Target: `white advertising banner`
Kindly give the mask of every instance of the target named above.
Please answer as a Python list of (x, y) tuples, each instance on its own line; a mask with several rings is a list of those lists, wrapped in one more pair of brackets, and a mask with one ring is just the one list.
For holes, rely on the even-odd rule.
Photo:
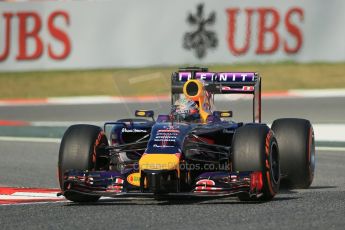
[(251, 0), (232, 1), (226, 0), (176, 0), (172, 1), (158, 0), (147, 0), (143, 1), (133, 0), (98, 1), (54, 1), (34, 2), (0, 3), (0, 71), (16, 71), (62, 69), (133, 67), (193, 64), (197, 65), (276, 61), (296, 61), (301, 62), (324, 61), (328, 62), (345, 61), (345, 0), (286, 0), (282, 1), (270, 0), (255, 1)]

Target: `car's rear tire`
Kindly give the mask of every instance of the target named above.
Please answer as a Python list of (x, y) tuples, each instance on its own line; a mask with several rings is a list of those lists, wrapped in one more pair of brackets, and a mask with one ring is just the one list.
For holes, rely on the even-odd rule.
[(309, 188), (314, 178), (315, 164), (315, 145), (313, 128), (310, 122), (304, 119), (290, 118), (276, 119), (272, 125), (272, 129), (274, 132), (278, 143), (280, 154), (282, 175), (287, 175), (281, 182), (286, 186), (292, 188)]
[[(257, 171), (262, 173), (263, 183), (263, 188), (262, 190), (263, 196), (259, 199), (264, 200), (271, 200), (279, 190), (280, 180), (279, 152), (277, 142), (273, 133), (268, 126), (260, 124), (249, 124), (238, 129), (235, 133), (232, 144), (232, 171)], [(237, 196), (241, 201), (258, 200), (255, 198), (251, 198), (247, 193), (242, 193)]]
[[(85, 170), (97, 170), (97, 163), (96, 165), (97, 153), (101, 147), (108, 146), (108, 141), (101, 128), (97, 126), (89, 125), (73, 125), (68, 128), (65, 133), (62, 139), (59, 152), (58, 171), (59, 182), (61, 190), (65, 191), (64, 185), (64, 181), (63, 177), (66, 170), (74, 169)], [(92, 202), (96, 201), (101, 197), (97, 196), (94, 196), (78, 194), (73, 192), (66, 192), (64, 195), (67, 199), (76, 202)]]

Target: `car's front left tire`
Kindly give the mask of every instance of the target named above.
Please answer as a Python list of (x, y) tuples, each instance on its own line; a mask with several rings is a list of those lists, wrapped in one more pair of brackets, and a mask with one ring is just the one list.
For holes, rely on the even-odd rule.
[[(101, 128), (97, 126), (89, 125), (73, 125), (68, 128), (65, 133), (62, 139), (59, 152), (58, 171), (59, 182), (61, 190), (63, 191), (66, 189), (64, 183), (64, 173), (68, 170), (72, 169), (87, 170), (97, 170), (97, 163), (96, 165), (97, 155), (98, 151), (108, 145), (107, 139)], [(92, 202), (96, 201), (101, 197), (97, 196), (86, 195), (77, 193), (72, 191), (68, 191), (63, 194), (67, 199), (76, 202)]]

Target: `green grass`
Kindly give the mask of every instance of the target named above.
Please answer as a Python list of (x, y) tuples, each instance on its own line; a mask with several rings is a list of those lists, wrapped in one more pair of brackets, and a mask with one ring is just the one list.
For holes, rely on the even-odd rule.
[[(169, 94), (170, 90), (170, 78), (171, 72), (176, 71), (178, 67), (163, 67), (159, 68), (118, 69), (100, 70), (64, 71), (37, 72), (0, 73), (0, 98), (36, 98), (49, 97), (72, 96), (99, 95), (129, 96), (142, 95), (156, 95)], [(345, 88), (345, 63), (314, 63), (308, 64), (286, 63), (277, 63), (273, 64), (261, 64), (221, 65), (209, 66), (210, 71), (252, 71), (261, 73), (263, 81), (263, 91), (279, 91), (291, 89), (309, 89), (332, 88)]]

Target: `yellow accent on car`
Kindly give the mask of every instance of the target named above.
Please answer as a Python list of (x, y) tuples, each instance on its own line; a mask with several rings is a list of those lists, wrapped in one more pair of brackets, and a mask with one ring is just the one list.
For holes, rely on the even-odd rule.
[[(202, 82), (198, 80), (194, 79), (193, 80), (189, 80), (184, 84), (183, 88), (183, 92), (186, 97), (194, 101), (199, 101), (197, 100), (201, 99), (199, 98), (204, 96), (204, 87)], [(188, 85), (193, 83), (197, 85), (198, 90), (196, 94), (194, 95), (189, 95), (187, 89)]]
[(139, 171), (144, 170), (176, 170), (178, 171), (178, 175), (180, 175), (179, 170), (179, 165), (180, 159), (177, 155), (173, 154), (144, 154), (139, 161)]
[[(192, 100), (196, 102), (199, 106), (199, 111), (202, 123), (206, 123), (207, 119), (207, 118), (210, 114), (210, 112), (203, 106), (210, 103), (206, 96), (206, 95), (203, 83), (199, 80), (195, 79), (191, 79), (193, 80), (189, 80), (184, 84), (183, 88), (183, 92), (186, 97), (187, 98)], [(189, 84), (193, 84), (193, 83), (197, 85), (198, 89), (196, 94), (194, 95), (189, 95), (187, 91), (187, 88)]]
[(144, 111), (138, 111), (136, 115), (139, 116), (146, 116), (146, 112)]
[(140, 178), (141, 174), (139, 173), (133, 173), (127, 176), (127, 182), (131, 184), (132, 185), (136, 186), (140, 186)]
[(228, 112), (222, 112), (221, 115), (221, 117), (231, 117), (231, 114)]

